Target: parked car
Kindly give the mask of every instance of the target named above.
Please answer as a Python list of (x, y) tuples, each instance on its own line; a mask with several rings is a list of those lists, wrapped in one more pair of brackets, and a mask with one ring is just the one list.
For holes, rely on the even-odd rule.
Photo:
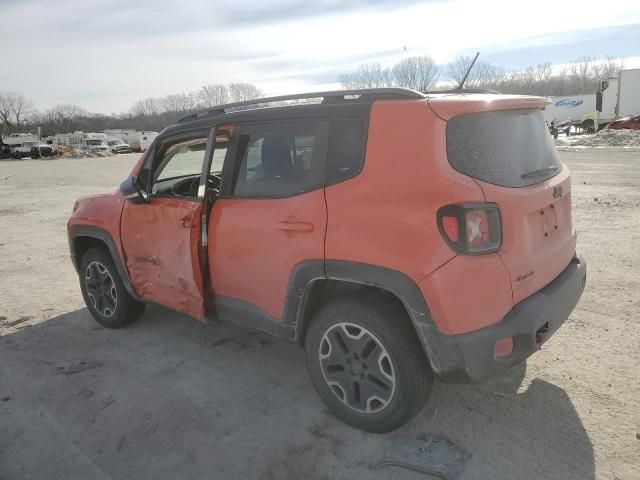
[(124, 153), (129, 153), (133, 151), (128, 144), (119, 139), (111, 139), (107, 141), (107, 144), (111, 150), (111, 152), (115, 154)]
[[(112, 329), (126, 326), (141, 316), (148, 301), (158, 303), (201, 320), (216, 318), (265, 331), (304, 345), (308, 371), (318, 394), (338, 418), (365, 431), (384, 432), (396, 429), (418, 412), (430, 396), (434, 377), (457, 382), (482, 381), (508, 369), (537, 351), (565, 321), (581, 297), (586, 281), (586, 263), (576, 252), (576, 232), (572, 218), (570, 172), (559, 158), (541, 113), (548, 99), (528, 96), (453, 93), (426, 95), (407, 89), (389, 88), (294, 95), (222, 105), (186, 116), (162, 132), (116, 192), (78, 199), (68, 222), (70, 250), (87, 308), (99, 323)], [(323, 102), (238, 110), (242, 107), (305, 98), (321, 98)]]
[(56, 153), (52, 146), (43, 143), (39, 141), (28, 141), (18, 146), (13, 148), (12, 154), (14, 158), (19, 159), (26, 157), (30, 157), (33, 159), (52, 156)]
[(617, 119), (613, 121), (609, 124), (609, 127), (615, 129), (625, 129), (640, 130), (640, 115), (636, 116), (629, 116)]

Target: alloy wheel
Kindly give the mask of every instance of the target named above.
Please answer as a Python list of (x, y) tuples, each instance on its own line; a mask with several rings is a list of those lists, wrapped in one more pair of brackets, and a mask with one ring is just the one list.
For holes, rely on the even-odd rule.
[(105, 317), (111, 317), (115, 312), (117, 304), (117, 292), (115, 283), (110, 273), (102, 263), (93, 260), (87, 267), (85, 274), (85, 285), (88, 297), (92, 305), (99, 314)]
[(375, 413), (384, 409), (392, 401), (396, 388), (396, 379), (395, 370), (389, 354), (383, 344), (372, 332), (361, 326), (351, 323), (339, 323), (330, 327), (322, 337), (319, 349), (319, 360), (323, 376), (334, 395), (343, 403), (354, 410), (364, 413)]

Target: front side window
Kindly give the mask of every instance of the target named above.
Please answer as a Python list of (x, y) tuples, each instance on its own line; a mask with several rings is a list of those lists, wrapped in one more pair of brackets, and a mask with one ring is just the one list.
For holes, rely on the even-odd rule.
[(164, 152), (155, 173), (152, 189), (152, 194), (160, 195), (191, 196), (196, 196), (204, 159), (207, 142), (207, 138), (200, 138), (177, 143), (168, 147)]
[(235, 162), (234, 182), (232, 194), (238, 196), (274, 197), (290, 196), (310, 191), (323, 186), (326, 174), (326, 157), (328, 122), (292, 122), (244, 126), (240, 128), (238, 147)]

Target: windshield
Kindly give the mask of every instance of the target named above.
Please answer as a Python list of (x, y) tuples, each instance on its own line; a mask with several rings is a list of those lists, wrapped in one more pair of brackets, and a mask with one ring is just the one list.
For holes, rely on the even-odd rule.
[(509, 187), (521, 187), (539, 183), (559, 173), (561, 169), (561, 161), (546, 127), (542, 112), (538, 110), (511, 110), (475, 113), (452, 118), (447, 125), (447, 147), (448, 159), (452, 167), (462, 173), (488, 183)]

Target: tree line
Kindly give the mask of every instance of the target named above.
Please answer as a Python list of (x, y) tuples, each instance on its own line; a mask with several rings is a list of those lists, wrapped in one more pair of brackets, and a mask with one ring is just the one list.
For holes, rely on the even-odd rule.
[[(552, 96), (562, 96), (595, 93), (598, 88), (599, 82), (617, 74), (624, 66), (624, 61), (613, 57), (598, 59), (594, 57), (580, 57), (570, 64), (555, 70), (550, 62), (530, 66), (523, 70), (507, 71), (493, 64), (481, 60), (476, 62), (465, 83), (466, 88), (484, 89), (493, 90), (501, 93)], [(446, 65), (440, 66), (429, 56), (414, 56), (402, 60), (391, 67), (385, 67), (379, 62), (366, 63), (359, 66), (355, 71), (343, 74), (338, 78), (344, 89), (389, 87), (396, 86), (409, 88), (420, 91), (443, 90), (458, 87), (474, 58), (467, 56), (459, 56)]]
[[(122, 128), (158, 131), (171, 124), (187, 112), (226, 103), (264, 97), (264, 92), (252, 83), (207, 84), (198, 90), (139, 100), (134, 103), (128, 112), (117, 115), (109, 115), (90, 113), (82, 107), (72, 104), (57, 105), (44, 111), (38, 111), (31, 100), (23, 94), (12, 92), (0, 92), (0, 133), (6, 135), (10, 133), (28, 131), (35, 132), (39, 126), (43, 136), (76, 131), (88, 132)], [(600, 81), (608, 79), (625, 66), (623, 60), (613, 58), (597, 59), (593, 57), (580, 57), (567, 66), (554, 69), (550, 63), (543, 63), (516, 71), (507, 71), (493, 64), (481, 60), (476, 62), (467, 79), (465, 87), (492, 90), (503, 93), (555, 96), (595, 93)], [(339, 75), (339, 81), (344, 89), (350, 89), (400, 86), (423, 92), (453, 88), (460, 84), (472, 61), (470, 56), (459, 56), (447, 65), (439, 65), (429, 56), (413, 56), (401, 60), (391, 67), (385, 67), (379, 62), (361, 64), (355, 71)]]
[(63, 104), (54, 106), (44, 111), (37, 110), (32, 100), (22, 94), (14, 92), (0, 92), (0, 133), (4, 135), (17, 132), (34, 132), (40, 126), (42, 136), (78, 131), (93, 132), (109, 129), (131, 128), (138, 130), (159, 131), (173, 123), (181, 116), (190, 111), (231, 102), (254, 99), (264, 96), (264, 92), (251, 83), (232, 83), (228, 85), (214, 84), (204, 86), (198, 91), (178, 93), (156, 98), (146, 98), (135, 102), (128, 112), (117, 115), (110, 115), (91, 113), (80, 106), (72, 104)]

